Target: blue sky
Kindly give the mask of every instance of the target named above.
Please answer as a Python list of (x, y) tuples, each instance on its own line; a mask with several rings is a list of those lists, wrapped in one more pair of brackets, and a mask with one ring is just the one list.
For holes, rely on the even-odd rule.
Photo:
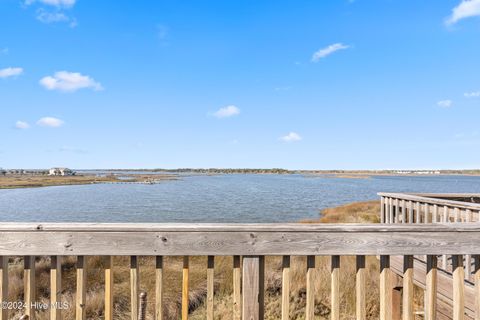
[(273, 167), (296, 169), (369, 169), (478, 168), (480, 156), (480, 0), (370, 1), (192, 1), (1, 0), (0, 5), (0, 168), (42, 168), (56, 166), (79, 168)]

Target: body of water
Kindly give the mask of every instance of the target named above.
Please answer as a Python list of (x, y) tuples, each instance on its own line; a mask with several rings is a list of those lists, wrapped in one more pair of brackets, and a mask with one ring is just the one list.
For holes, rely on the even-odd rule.
[(377, 192), (425, 192), (480, 193), (480, 177), (468, 176), (379, 176), (366, 179), (358, 179), (323, 177), (313, 177), (298, 175), (218, 175), (212, 176), (201, 175), (184, 177), (178, 180), (151, 185), (135, 184), (98, 184), (74, 186), (61, 186), (21, 189), (0, 190), (0, 221), (73, 222), (295, 222), (301, 219), (318, 217), (321, 209), (351, 202), (378, 199)]

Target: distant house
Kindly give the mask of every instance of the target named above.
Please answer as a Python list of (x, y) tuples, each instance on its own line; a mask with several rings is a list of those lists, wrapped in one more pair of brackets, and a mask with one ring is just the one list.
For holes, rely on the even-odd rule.
[(75, 172), (73, 170), (66, 168), (51, 168), (49, 171), (49, 175), (52, 176), (70, 176), (75, 175)]
[(0, 169), (0, 176), (5, 176), (7, 173), (7, 171), (1, 168)]

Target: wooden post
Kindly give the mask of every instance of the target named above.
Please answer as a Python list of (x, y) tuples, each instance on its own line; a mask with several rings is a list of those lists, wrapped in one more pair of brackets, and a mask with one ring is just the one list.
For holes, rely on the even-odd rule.
[(214, 256), (208, 256), (207, 261), (207, 320), (214, 320)]
[(61, 320), (61, 294), (62, 290), (61, 271), (61, 256), (51, 256), (50, 279), (50, 320)]
[(76, 298), (76, 320), (86, 320), (86, 274), (87, 260), (86, 256), (77, 256), (77, 270), (76, 279), (77, 283)]
[(397, 198), (394, 203), (395, 221), (393, 222), (398, 223), (400, 222), (400, 212), (399, 199)]
[(340, 263), (340, 256), (336, 255), (331, 256), (331, 320), (340, 320), (340, 295), (339, 291), (340, 283), (340, 277), (339, 273)]
[(413, 289), (414, 291), (413, 282), (413, 256), (411, 255), (404, 256), (403, 273), (403, 304), (402, 302), (403, 308), (403, 320), (415, 320), (414, 307), (414, 294)]
[[(443, 215), (442, 222), (446, 223), (449, 222), (449, 210), (448, 206), (444, 206), (443, 209)], [(442, 258), (442, 268), (443, 270), (447, 270), (448, 263), (448, 259), (447, 255), (443, 255)]]
[(453, 255), (452, 258), (453, 280), (453, 320), (464, 320), (464, 278), (463, 259), (463, 255)]
[(113, 256), (107, 256), (103, 259), (105, 259), (105, 320), (113, 320), (113, 285), (114, 281), (113, 276)]
[(139, 273), (138, 256), (130, 256), (130, 288), (131, 292), (130, 296), (131, 302), (131, 320), (138, 320), (139, 296), (140, 282)]
[(475, 297), (475, 320), (480, 320), (480, 255), (476, 255), (475, 257), (474, 255), (474, 260), (475, 266), (474, 264), (474, 269)]
[(411, 201), (410, 200), (408, 206), (409, 220), (408, 218), (409, 223), (413, 223), (414, 222), (413, 207), (413, 202)]
[(430, 221), (429, 217), (430, 213), (430, 210), (429, 205), (430, 204), (426, 203), (424, 205), (425, 210), (424, 217), (424, 223), (429, 223)]
[(181, 308), (182, 320), (186, 320), (188, 319), (189, 309), (189, 257), (184, 255), (183, 260), (182, 285), (182, 301)]
[(395, 222), (394, 219), (394, 214), (393, 199), (391, 198), (389, 198), (389, 223), (393, 223)]
[[(0, 256), (0, 303), (8, 303), (9, 299), (8, 298), (8, 260), (9, 260), (8, 256)], [(8, 320), (8, 308), (6, 308), (2, 307), (0, 311), (0, 320)]]
[(147, 300), (147, 293), (145, 292), (141, 292), (139, 296), (139, 305), (138, 316), (138, 320), (146, 320), (146, 316)]
[(163, 257), (161, 256), (156, 256), (156, 269), (155, 273), (156, 277), (156, 281), (155, 288), (156, 286), (155, 301), (155, 319), (158, 320), (163, 320)]
[(366, 320), (366, 283), (365, 256), (356, 256), (356, 320)]
[(437, 310), (436, 306), (437, 302), (437, 257), (433, 255), (428, 255), (427, 258), (426, 291), (425, 304), (425, 320), (435, 320), (437, 317)]
[(306, 315), (305, 320), (314, 320), (315, 295), (314, 278), (315, 260), (315, 256), (307, 256), (307, 263), (306, 286)]
[(433, 208), (432, 223), (437, 223), (438, 219), (438, 205), (436, 204), (434, 204)]
[(243, 272), (242, 276), (243, 284), (243, 300), (242, 304), (243, 312), (243, 320), (263, 320), (264, 316), (263, 311), (264, 282), (264, 276), (262, 271), (264, 271), (264, 256), (243, 256)]
[(288, 320), (289, 318), (290, 291), (290, 256), (283, 256), (282, 267), (282, 320)]
[(241, 302), (242, 298), (241, 293), (241, 269), (240, 256), (234, 256), (233, 259), (233, 320), (240, 320), (242, 312), (241, 314), (242, 307)]
[(416, 219), (416, 223), (420, 223), (421, 221), (421, 215), (420, 211), (421, 209), (420, 202), (416, 202), (416, 208), (415, 213)]
[(24, 256), (24, 290), (25, 314), (31, 319), (35, 319), (35, 309), (33, 305), (35, 301), (35, 290), (36, 292), (35, 283), (35, 256)]
[(385, 200), (385, 206), (384, 204), (385, 210), (385, 223), (388, 224), (390, 223), (390, 203), (389, 198), (386, 197)]
[(380, 258), (380, 320), (392, 320), (392, 291), (390, 278), (390, 256), (381, 255)]
[(381, 223), (385, 223), (385, 199), (382, 195), (381, 197), (381, 201), (380, 212), (380, 217)]
[(407, 209), (406, 200), (402, 200), (402, 223), (407, 223)]

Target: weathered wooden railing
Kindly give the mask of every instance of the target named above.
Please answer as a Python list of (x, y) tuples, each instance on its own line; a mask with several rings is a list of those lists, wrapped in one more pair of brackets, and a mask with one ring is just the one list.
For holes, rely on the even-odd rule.
[[(381, 197), (381, 222), (386, 224), (399, 223), (434, 223), (438, 222), (449, 223), (465, 223), (480, 222), (480, 194), (414, 194), (392, 193), (378, 193)], [(472, 258), (468, 255), (464, 257), (465, 270), (465, 280), (471, 280), (473, 276)], [(443, 255), (439, 261), (439, 267), (443, 270), (451, 272), (452, 260), (452, 256)]]
[[(214, 316), (214, 256), (234, 256), (234, 304), (231, 309), (235, 319), (263, 319), (264, 307), (264, 256), (283, 256), (282, 315), (282, 319), (289, 319), (290, 289), (290, 256), (305, 256), (307, 261), (306, 278), (306, 320), (314, 319), (315, 301), (314, 280), (315, 256), (331, 256), (331, 319), (340, 319), (340, 256), (356, 256), (356, 293), (356, 319), (366, 319), (366, 295), (368, 291), (365, 274), (365, 256), (380, 256), (379, 288), (380, 292), (380, 320), (392, 319), (393, 310), (390, 260), (390, 256), (404, 256), (403, 319), (414, 319), (412, 279), (413, 255), (427, 255), (428, 265), (423, 271), (427, 276), (425, 308), (425, 319), (436, 319), (437, 298), (437, 267), (435, 261), (437, 255), (449, 254), (454, 256), (452, 291), (454, 304), (453, 319), (463, 319), (465, 312), (463, 255), (470, 254), (475, 257), (475, 300), (479, 302), (480, 294), (480, 226), (473, 224), (371, 225), (341, 224), (336, 225), (266, 224), (27, 224), (5, 224), (0, 225), (0, 299), (3, 305), (8, 302), (8, 256), (24, 256), (24, 288), (25, 312), (31, 319), (35, 319), (35, 256), (51, 256), (51, 303), (61, 303), (61, 282), (62, 278), (60, 264), (63, 256), (77, 256), (76, 299), (76, 320), (86, 319), (86, 261), (90, 255), (103, 256), (108, 260), (105, 271), (105, 319), (113, 319), (113, 271), (112, 256), (130, 256), (131, 302), (131, 318), (137, 320), (140, 269), (137, 256), (156, 256), (155, 291), (154, 301), (156, 319), (163, 319), (163, 256), (183, 256), (182, 319), (188, 319), (189, 256), (209, 256), (206, 268), (207, 290), (207, 319), (211, 320)], [(50, 319), (60, 319), (62, 315), (60, 308), (51, 308)], [(8, 319), (8, 308), (3, 307), (0, 313), (0, 319)], [(480, 307), (477, 302), (475, 313), (476, 320), (480, 318)]]
[[(425, 224), (441, 222), (445, 224), (456, 223), (465, 223), (478, 225), (480, 221), (480, 194), (440, 194), (422, 193), (424, 194), (386, 193), (379, 193), (381, 200), (381, 222), (385, 224)], [(478, 272), (478, 261), (474, 261), (471, 255), (453, 255), (443, 254), (429, 259), (425, 256), (414, 256), (416, 266), (420, 267), (424, 264), (427, 265), (435, 263), (437, 265), (442, 277), (441, 282), (449, 283), (447, 281), (459, 276), (455, 272), (455, 266), (460, 263), (464, 266), (464, 270), (463, 274), (467, 291), (472, 287), (477, 280)], [(476, 301), (471, 301), (467, 306), (470, 310), (475, 309)], [(447, 300), (456, 292), (445, 292), (444, 298)], [(428, 279), (421, 280), (423, 287)], [(401, 267), (397, 266), (397, 273)]]

